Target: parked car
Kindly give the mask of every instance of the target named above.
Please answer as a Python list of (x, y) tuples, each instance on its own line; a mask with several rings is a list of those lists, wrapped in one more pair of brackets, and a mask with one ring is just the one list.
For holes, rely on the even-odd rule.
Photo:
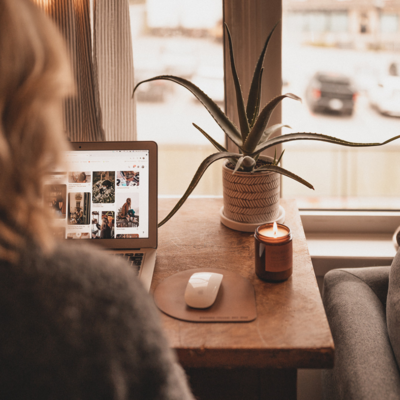
[(329, 112), (338, 114), (349, 115), (353, 114), (357, 93), (350, 78), (342, 74), (326, 72), (317, 72), (312, 78), (306, 89), (306, 100), (310, 108), (314, 112)]
[(380, 78), (376, 86), (370, 91), (369, 96), (369, 100), (371, 107), (375, 109), (380, 113), (384, 115), (400, 117), (400, 77), (393, 75)]

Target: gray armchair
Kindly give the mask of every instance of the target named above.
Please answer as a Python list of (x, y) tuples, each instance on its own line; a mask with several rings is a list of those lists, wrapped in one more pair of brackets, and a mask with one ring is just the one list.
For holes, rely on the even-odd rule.
[(374, 267), (351, 269), (340, 269), (331, 271), (325, 276), (324, 283), (323, 299), (335, 346), (335, 364), (333, 370), (326, 370), (322, 373), (324, 400), (383, 400), (400, 399), (400, 374), (398, 366), (400, 359), (400, 253), (397, 253), (391, 267)]

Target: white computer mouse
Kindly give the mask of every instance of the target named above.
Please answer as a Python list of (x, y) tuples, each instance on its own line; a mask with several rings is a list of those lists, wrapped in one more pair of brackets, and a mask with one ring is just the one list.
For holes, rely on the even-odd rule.
[(223, 275), (218, 273), (208, 272), (198, 272), (193, 274), (192, 274), (188, 281), (186, 288), (184, 297), (186, 303), (189, 307), (196, 308), (208, 308), (214, 303), (216, 298), (222, 281)]

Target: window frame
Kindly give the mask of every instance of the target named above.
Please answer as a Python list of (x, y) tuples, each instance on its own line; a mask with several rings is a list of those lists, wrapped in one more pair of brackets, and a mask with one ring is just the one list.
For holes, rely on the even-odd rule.
[[(223, 0), (223, 21), (228, 24), (232, 35), (236, 66), (240, 80), (244, 97), (246, 99), (254, 67), (258, 58), (263, 42), (277, 21), (282, 21), (282, 0), (249, 0), (245, 2), (238, 0)], [(371, 210), (367, 211), (347, 210), (300, 210), (305, 232), (351, 232), (388, 233), (393, 232), (400, 224), (400, 211)], [(268, 52), (265, 62), (265, 70), (263, 76), (263, 93), (262, 104), (281, 93), (282, 71), (282, 26), (279, 24), (269, 45)], [(232, 81), (225, 29), (224, 32), (224, 68), (225, 90), (225, 109), (229, 117), (238, 125), (234, 86), (226, 83)], [(282, 111), (279, 105), (271, 116), (271, 124), (281, 123)], [(237, 151), (237, 147), (226, 137), (226, 144), (229, 151)], [(267, 155), (273, 156), (275, 149), (268, 150)], [(275, 150), (280, 154), (282, 147)]]
[(400, 211), (392, 210), (328, 210), (322, 210), (300, 209), (300, 214), (305, 232), (322, 233), (329, 231), (329, 233), (351, 233), (355, 234), (362, 233), (378, 234), (385, 233), (393, 233), (400, 224)]

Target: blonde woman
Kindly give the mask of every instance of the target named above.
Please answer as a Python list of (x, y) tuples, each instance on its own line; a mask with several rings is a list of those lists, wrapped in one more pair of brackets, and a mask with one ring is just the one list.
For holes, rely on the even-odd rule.
[(0, 265), (0, 399), (174, 399), (193, 399), (182, 371), (178, 366), (162, 335), (156, 313), (148, 295), (128, 267), (121, 261), (76, 244), (55, 242), (50, 229), (50, 215), (43, 201), (43, 180), (46, 173), (62, 163), (62, 152), (67, 146), (64, 136), (62, 120), (62, 100), (73, 93), (73, 83), (63, 40), (50, 20), (29, 0), (0, 0)]
[(123, 205), (121, 209), (121, 216), (127, 216), (129, 211), (131, 208), (131, 198), (127, 198), (125, 203)]

